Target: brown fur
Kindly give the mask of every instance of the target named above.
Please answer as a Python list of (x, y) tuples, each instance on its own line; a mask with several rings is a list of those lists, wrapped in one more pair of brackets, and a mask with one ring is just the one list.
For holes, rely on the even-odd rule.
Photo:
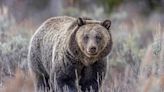
[[(58, 92), (62, 92), (62, 88), (64, 85), (68, 86), (69, 91), (74, 92), (76, 92), (77, 89), (75, 84), (74, 83), (76, 78), (75, 71), (76, 70), (77, 70), (78, 76), (81, 77), (79, 85), (82, 87), (82, 91), (87, 90), (91, 85), (96, 92), (97, 92), (98, 88), (98, 86), (97, 82), (94, 82), (97, 78), (98, 77), (97, 72), (101, 78), (100, 84), (105, 75), (103, 75), (106, 71), (106, 60), (107, 60), (106, 56), (110, 53), (112, 46), (112, 42), (111, 35), (109, 29), (110, 25), (110, 21), (108, 19), (104, 22), (102, 22), (85, 18), (81, 18), (77, 19), (70, 17), (64, 16), (62, 17), (56, 17), (49, 19), (41, 25), (33, 36), (30, 43), (29, 52), (28, 59), (29, 57), (29, 64), (30, 70), (36, 74), (37, 84), (38, 89), (40, 89), (40, 87), (45, 87), (44, 90), (51, 89)], [(95, 32), (99, 32), (102, 34), (103, 38), (102, 44), (98, 47), (102, 48), (98, 51), (99, 53), (93, 58), (88, 57), (84, 52), (81, 45), (81, 42), (79, 42), (80, 38), (80, 33), (82, 33), (86, 31), (90, 31), (91, 29), (95, 29)], [(90, 84), (88, 81), (89, 78), (89, 81), (94, 81)]]

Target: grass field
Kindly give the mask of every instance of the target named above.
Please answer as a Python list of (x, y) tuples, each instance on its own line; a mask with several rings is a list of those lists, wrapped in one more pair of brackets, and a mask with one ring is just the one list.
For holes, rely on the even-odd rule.
[[(133, 18), (123, 18), (119, 19), (119, 15), (118, 18), (116, 13), (110, 16), (112, 21), (112, 25), (111, 30), (113, 38), (114, 45), (111, 53), (108, 58), (108, 69), (106, 78), (102, 87), (102, 92), (164, 92), (164, 34), (164, 29), (162, 24), (154, 19), (150, 17), (148, 18), (144, 18), (140, 16)], [(32, 35), (38, 26), (34, 26), (30, 20), (25, 20), (19, 24), (15, 23), (14, 18), (4, 13), (0, 15), (0, 92), (34, 92), (34, 86), (33, 81), (35, 78), (27, 73), (27, 56), (29, 41)]]

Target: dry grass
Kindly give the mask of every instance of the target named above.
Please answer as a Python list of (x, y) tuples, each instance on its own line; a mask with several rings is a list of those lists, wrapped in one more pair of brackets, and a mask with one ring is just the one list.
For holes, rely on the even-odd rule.
[(149, 46), (143, 59), (141, 64), (140, 73), (140, 78), (139, 76), (140, 81), (139, 88), (141, 88), (141, 92), (163, 92), (164, 90), (164, 74), (163, 76), (164, 68), (163, 70), (164, 62), (163, 64), (164, 58), (163, 59), (164, 53), (163, 55), (164, 51), (164, 46), (163, 48), (164, 44), (164, 35), (162, 35), (162, 30), (159, 28), (154, 36), (154, 42), (153, 44)]
[[(164, 52), (164, 34), (162, 26), (159, 25), (157, 21), (151, 21), (139, 16), (137, 17), (133, 16), (129, 17), (128, 15), (127, 19), (122, 19), (125, 21), (119, 21), (121, 20), (115, 21), (118, 23), (113, 22), (111, 30), (113, 36), (114, 44), (113, 51), (110, 57), (109, 62), (109, 69), (108, 74), (104, 83), (102, 90), (102, 92), (164, 92)], [(7, 12), (7, 8), (4, 7), (4, 15), (0, 9), (0, 18), (4, 19), (1, 24), (6, 24), (0, 28), (0, 80), (1, 81), (0, 92), (34, 92), (34, 85), (33, 83), (34, 77), (29, 75), (25, 73), (20, 69), (14, 69), (21, 66), (24, 62), (27, 63), (27, 57), (26, 57), (28, 41), (21, 39), (25, 39), (29, 40), (35, 29), (36, 25), (32, 24), (31, 20), (24, 20), (18, 24), (14, 24), (14, 20), (8, 18)], [(7, 79), (9, 75), (11, 78)], [(123, 16), (120, 13), (119, 16)], [(2, 37), (4, 40), (3, 42)], [(15, 71), (17, 72), (14, 74)], [(163, 31), (163, 36), (162, 34)]]
[(18, 69), (15, 74), (15, 77), (8, 80), (4, 83), (4, 87), (3, 87), (1, 92), (34, 92), (34, 84), (33, 83), (34, 77), (30, 76), (27, 74), (23, 73), (23, 71), (22, 71), (19, 69)]

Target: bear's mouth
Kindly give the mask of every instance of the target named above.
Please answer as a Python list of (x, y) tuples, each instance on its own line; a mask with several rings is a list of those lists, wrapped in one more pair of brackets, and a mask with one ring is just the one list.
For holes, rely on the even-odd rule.
[(88, 55), (97, 55), (97, 53), (88, 53)]
[(95, 57), (99, 54), (98, 53), (94, 53), (86, 52), (86, 55), (89, 57)]

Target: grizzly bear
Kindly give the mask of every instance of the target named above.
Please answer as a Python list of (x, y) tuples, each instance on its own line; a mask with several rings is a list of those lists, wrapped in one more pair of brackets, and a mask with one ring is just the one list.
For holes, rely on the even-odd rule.
[(36, 82), (35, 81), (37, 91), (42, 90), (46, 91), (61, 92), (78, 92), (79, 89), (83, 92), (89, 91), (98, 92), (99, 89), (105, 76), (107, 64), (107, 55), (111, 52), (112, 46), (112, 39), (111, 34), (109, 30), (111, 25), (111, 20), (100, 21), (94, 20), (87, 18), (76, 18), (65, 16), (58, 17), (54, 17), (49, 19), (42, 24), (35, 33), (32, 38), (30, 43), (28, 56), (29, 62), (29, 70), (35, 74)]

